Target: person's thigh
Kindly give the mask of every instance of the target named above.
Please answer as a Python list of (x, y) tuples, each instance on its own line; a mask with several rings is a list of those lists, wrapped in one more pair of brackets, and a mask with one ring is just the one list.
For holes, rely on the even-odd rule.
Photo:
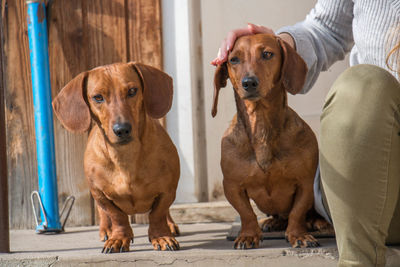
[[(335, 229), (340, 258), (338, 266), (383, 266), (385, 261), (385, 240), (387, 236), (389, 225), (393, 216), (399, 194), (400, 178), (400, 129), (399, 124), (400, 86), (397, 80), (388, 72), (375, 66), (367, 65), (358, 65), (347, 70), (337, 79), (327, 97), (321, 120), (320, 153), (320, 162), (322, 183)], [(393, 232), (390, 241), (400, 241), (398, 233)]]
[(387, 245), (400, 245), (400, 197), (397, 201), (397, 203), (393, 217), (391, 221), (386, 242)]

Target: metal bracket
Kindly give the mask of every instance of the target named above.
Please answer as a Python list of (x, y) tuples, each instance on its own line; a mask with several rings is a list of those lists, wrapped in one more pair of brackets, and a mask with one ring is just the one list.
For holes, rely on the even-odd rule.
[[(65, 211), (66, 211), (66, 214), (64, 220), (61, 225), (62, 225), (62, 231), (64, 231), (64, 227), (69, 217), (70, 213), (71, 210), (75, 200), (75, 197), (73, 196), (68, 196), (65, 201), (64, 203), (59, 217), (60, 217), (60, 221), (63, 216)], [(67, 210), (66, 209), (69, 202), (70, 204)]]
[[(40, 195), (38, 191), (33, 191), (31, 194), (31, 200), (33, 212), (37, 228), (38, 230), (39, 226), (39, 217), (37, 213), (36, 214), (36, 209), (34, 200), (34, 196), (36, 196), (39, 204), (39, 208), (42, 213), (44, 218), (44, 222), (41, 226), (44, 228), (36, 231), (39, 233), (42, 233), (47, 232), (46, 231), (48, 224), (46, 213), (44, 209)], [(65, 214), (66, 214), (63, 222), (61, 223), (62, 227), (61, 231), (64, 231), (64, 227), (68, 219), (75, 200), (75, 196), (70, 196), (68, 197), (67, 197), (63, 205), (61, 212), (59, 216), (60, 218), (60, 222), (65, 212)]]
[(35, 203), (34, 200), (34, 196), (36, 196), (39, 204), (39, 207), (44, 217), (45, 222), (43, 224), (44, 229), (46, 229), (48, 224), (47, 217), (45, 212), (43, 206), (40, 195), (38, 191), (33, 191), (31, 194), (31, 201), (36, 224), (37, 228), (39, 225), (39, 221), (38, 216), (36, 213)]

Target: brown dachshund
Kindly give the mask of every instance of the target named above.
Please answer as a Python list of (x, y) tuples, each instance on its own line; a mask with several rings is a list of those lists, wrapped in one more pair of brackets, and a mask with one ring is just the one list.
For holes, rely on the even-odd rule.
[(149, 212), (149, 239), (156, 250), (176, 250), (180, 247), (173, 235), (178, 233), (178, 228), (169, 215), (169, 207), (174, 202), (180, 171), (177, 151), (169, 136), (157, 120), (166, 114), (171, 107), (173, 90), (171, 78), (165, 73), (155, 68), (139, 63), (130, 63), (120, 63), (99, 67), (80, 74), (67, 84), (59, 93), (52, 103), (55, 113), (65, 128), (73, 132), (81, 132), (90, 131), (84, 159), (84, 169), (91, 193), (98, 206), (100, 221), (100, 239), (106, 241), (102, 252), (108, 253), (129, 251), (130, 242), (133, 241), (133, 233), (127, 215)]
[[(225, 87), (229, 77), (234, 89), (237, 112), (222, 139), (221, 167), (224, 177), (223, 182), (225, 195), (228, 200), (239, 213), (242, 225), (241, 231), (235, 242), (234, 248), (254, 248), (258, 247), (262, 232), (258, 224), (256, 216), (251, 206), (249, 199), (253, 200), (261, 211), (274, 217), (265, 221), (262, 228), (273, 230), (285, 230), (286, 239), (295, 247), (313, 247), (319, 245), (317, 241), (307, 230), (307, 213), (313, 213), (313, 184), (318, 162), (318, 147), (316, 138), (310, 127), (287, 105), (287, 91), (293, 94), (299, 93), (304, 83), (307, 71), (306, 65), (299, 55), (287, 43), (273, 35), (260, 34), (238, 38), (228, 58), (228, 62), (217, 67), (214, 79), (214, 99), (212, 115), (216, 116), (217, 110), (218, 94), (221, 87)], [(328, 223), (320, 220), (315, 225), (322, 227)]]

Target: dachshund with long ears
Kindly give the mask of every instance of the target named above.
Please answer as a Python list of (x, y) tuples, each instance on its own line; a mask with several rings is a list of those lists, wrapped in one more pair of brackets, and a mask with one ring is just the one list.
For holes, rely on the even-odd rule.
[(148, 236), (155, 250), (179, 250), (179, 244), (174, 237), (179, 231), (169, 214), (169, 207), (173, 203), (180, 174), (179, 160), (176, 148), (158, 120), (168, 112), (171, 106), (173, 93), (172, 80), (167, 74), (155, 68), (139, 63), (131, 62), (102, 66), (80, 74), (67, 84), (59, 93), (53, 102), (54, 111), (64, 127), (73, 132), (81, 132), (90, 131), (84, 158), (84, 169), (91, 193), (97, 204), (100, 220), (100, 239), (105, 241), (103, 252), (108, 253), (129, 251), (129, 247), (134, 235), (127, 216), (150, 211)]
[(264, 221), (263, 230), (286, 230), (285, 235), (293, 247), (314, 247), (319, 245), (316, 239), (308, 232), (312, 227), (323, 228), (329, 224), (321, 218), (318, 218), (313, 209), (313, 184), (318, 162), (318, 147), (316, 138), (310, 127), (287, 105), (287, 93), (296, 94), (302, 89), (307, 72), (306, 64), (293, 48), (278, 37), (266, 34), (259, 34), (240, 37), (236, 42), (227, 62), (217, 67), (214, 78), (214, 99), (212, 111), (213, 118), (217, 112), (218, 93), (221, 87), (225, 87), (229, 77), (234, 89), (237, 112), (222, 139), (221, 166), (223, 174), (223, 185), (226, 198), (239, 213), (242, 227), (239, 235), (235, 242), (234, 248), (258, 248), (262, 232), (249, 200), (253, 200), (261, 211), (272, 217)]

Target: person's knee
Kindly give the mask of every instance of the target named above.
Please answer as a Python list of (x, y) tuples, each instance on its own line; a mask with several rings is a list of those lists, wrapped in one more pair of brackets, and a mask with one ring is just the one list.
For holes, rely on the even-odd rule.
[(351, 67), (341, 74), (332, 86), (337, 101), (344, 101), (349, 109), (362, 107), (363, 106), (368, 106), (373, 113), (376, 109), (381, 109), (388, 105), (391, 101), (396, 100), (395, 102), (399, 103), (400, 97), (400, 85), (396, 78), (387, 71), (379, 67), (372, 65), (363, 64)]
[(336, 123), (338, 119), (343, 123), (348, 123), (352, 124), (355, 120), (365, 120), (367, 126), (371, 122), (375, 121), (384, 114), (393, 114), (393, 111), (398, 109), (400, 102), (400, 85), (396, 78), (387, 71), (377, 66), (363, 64), (351, 67), (340, 75), (333, 85), (331, 90), (328, 95), (323, 109), (322, 120), (330, 114), (334, 115)]

